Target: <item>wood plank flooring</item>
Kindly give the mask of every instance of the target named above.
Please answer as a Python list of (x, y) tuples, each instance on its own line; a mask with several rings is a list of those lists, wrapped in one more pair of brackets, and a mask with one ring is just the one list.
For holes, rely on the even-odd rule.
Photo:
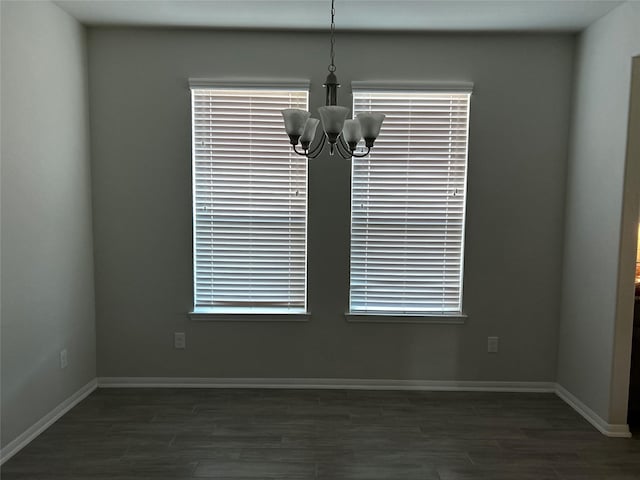
[(138, 389), (100, 389), (93, 393), (2, 467), (1, 480), (69, 479), (180, 479), (203, 478), (227, 479), (338, 480), (473, 480), (626, 480), (640, 480), (640, 441), (635, 439), (613, 439), (604, 437), (553, 394), (538, 394), (308, 390)]

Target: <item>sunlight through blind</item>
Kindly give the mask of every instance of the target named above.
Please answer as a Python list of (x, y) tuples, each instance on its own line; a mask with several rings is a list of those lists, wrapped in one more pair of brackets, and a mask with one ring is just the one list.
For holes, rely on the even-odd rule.
[(195, 308), (205, 312), (208, 308), (215, 312), (304, 312), (306, 308), (307, 171), (306, 159), (291, 152), (280, 111), (289, 108), (308, 109), (308, 91), (300, 89), (235, 89), (192, 88), (194, 259), (194, 286)]
[(369, 156), (352, 160), (350, 296), (350, 312), (418, 315), (461, 312), (469, 110), (470, 92), (420, 91), (371, 91), (354, 89), (354, 113), (377, 111), (387, 114), (379, 137)]

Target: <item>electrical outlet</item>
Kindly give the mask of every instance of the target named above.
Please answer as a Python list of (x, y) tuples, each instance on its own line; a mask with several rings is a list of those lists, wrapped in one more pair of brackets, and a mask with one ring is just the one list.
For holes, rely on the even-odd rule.
[(68, 363), (67, 351), (68, 350), (64, 349), (60, 352), (60, 368), (64, 369), (65, 368), (67, 367)]
[(186, 347), (186, 337), (184, 332), (174, 332), (174, 348), (177, 349), (185, 349)]
[(497, 353), (498, 351), (499, 337), (488, 337), (487, 348), (487, 352), (490, 353)]

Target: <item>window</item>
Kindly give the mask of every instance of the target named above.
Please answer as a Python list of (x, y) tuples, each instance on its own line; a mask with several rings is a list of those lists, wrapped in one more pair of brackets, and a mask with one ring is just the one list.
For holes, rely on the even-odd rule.
[(302, 313), (306, 311), (307, 175), (306, 159), (293, 153), (283, 127), (281, 110), (289, 108), (308, 109), (308, 88), (206, 88), (192, 86), (193, 217), (194, 265), (194, 313)]
[(367, 111), (379, 111), (387, 114), (380, 136), (369, 156), (352, 160), (350, 294), (350, 312), (355, 313), (398, 315), (454, 315), (461, 314), (468, 130), (470, 91), (372, 91), (354, 88), (354, 114)]

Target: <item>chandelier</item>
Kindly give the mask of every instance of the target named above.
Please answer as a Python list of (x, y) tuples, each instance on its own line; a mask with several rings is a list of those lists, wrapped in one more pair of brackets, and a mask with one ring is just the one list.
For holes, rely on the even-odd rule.
[[(320, 120), (311, 117), (308, 111), (297, 109), (287, 109), (282, 111), (286, 132), (289, 137), (292, 148), (297, 154), (311, 158), (315, 158), (321, 153), (328, 142), (331, 156), (337, 151), (342, 158), (361, 157), (368, 155), (379, 133), (385, 114), (374, 112), (359, 113), (356, 119), (346, 119), (350, 109), (337, 105), (337, 90), (340, 85), (335, 74), (336, 68), (334, 63), (335, 55), (335, 0), (331, 2), (330, 55), (331, 62), (328, 67), (329, 73), (323, 86), (326, 88), (326, 104), (318, 109), (322, 123), (324, 133), (314, 147), (312, 145)], [(366, 150), (356, 151), (358, 143), (364, 138)], [(297, 148), (299, 143), (301, 151)]]

